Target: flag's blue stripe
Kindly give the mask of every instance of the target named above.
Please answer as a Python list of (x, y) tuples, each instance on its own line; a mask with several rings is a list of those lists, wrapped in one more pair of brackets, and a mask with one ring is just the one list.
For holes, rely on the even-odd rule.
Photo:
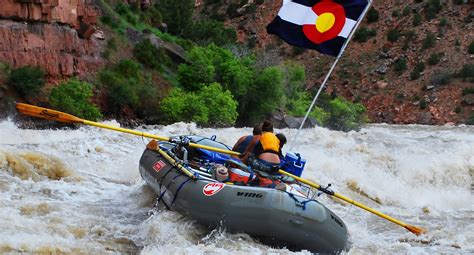
[(303, 48), (308, 48), (317, 50), (322, 53), (334, 56), (338, 55), (346, 39), (342, 37), (337, 37), (333, 39), (320, 44), (316, 44), (307, 39), (302, 30), (302, 26), (291, 23), (284, 20), (277, 16), (267, 27), (267, 32), (270, 34), (275, 34), (280, 36), (284, 40), (288, 43), (295, 46)]
[[(335, 2), (343, 6), (345, 10), (347, 19), (348, 18), (357, 21), (359, 16), (360, 16), (368, 3), (368, 1), (366, 0), (335, 0), (332, 2)], [(305, 6), (311, 7), (315, 5), (317, 3), (321, 1), (319, 0), (295, 0), (291, 1)]]

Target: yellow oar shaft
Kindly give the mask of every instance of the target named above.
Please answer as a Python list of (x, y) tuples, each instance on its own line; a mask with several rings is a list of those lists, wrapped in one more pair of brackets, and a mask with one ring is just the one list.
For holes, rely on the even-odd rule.
[(327, 194), (334, 196), (349, 203), (359, 207), (376, 215), (392, 222), (405, 228), (413, 233), (418, 235), (425, 232), (423, 229), (407, 224), (403, 222), (371, 208), (352, 199), (350, 199), (340, 194), (322, 188), (319, 184), (306, 180), (295, 175), (289, 173), (279, 169), (279, 173), (289, 176), (302, 183), (306, 184), (315, 188), (323, 191)]
[(377, 215), (394, 223), (403, 227), (407, 227), (405, 226), (409, 225), (401, 221), (373, 209), (352, 199), (346, 197), (340, 194), (336, 193), (334, 193), (334, 196), (349, 203), (359, 207), (365, 210)]
[(165, 152), (158, 147), (157, 150), (167, 161), (171, 163), (189, 177), (193, 179), (194, 179), (198, 178), (190, 171), (181, 165), (179, 164), (177, 164), (176, 160), (175, 160)]

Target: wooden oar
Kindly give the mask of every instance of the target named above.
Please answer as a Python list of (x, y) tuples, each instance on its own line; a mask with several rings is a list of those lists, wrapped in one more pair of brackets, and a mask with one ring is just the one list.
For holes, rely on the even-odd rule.
[(295, 179), (300, 182), (308, 185), (323, 192), (324, 193), (336, 197), (349, 203), (359, 207), (376, 215), (392, 222), (403, 227), (409, 231), (417, 235), (423, 234), (427, 231), (422, 228), (407, 224), (401, 221), (387, 215), (360, 203), (335, 192), (326, 188), (321, 187), (319, 184), (309, 181), (279, 169), (279, 173), (289, 176)]
[[(87, 120), (62, 112), (32, 105), (21, 103), (16, 103), (16, 109), (21, 113), (25, 115), (66, 123), (76, 123), (99, 127), (116, 131), (135, 135), (169, 142), (170, 138), (165, 137), (142, 132), (113, 126)], [(240, 153), (228, 150), (225, 150), (213, 147), (198, 144), (190, 143), (191, 147), (204, 149), (214, 151), (221, 153), (238, 156)]]
[[(94, 126), (98, 127), (131, 134), (163, 141), (170, 141), (170, 138), (160, 136), (118, 127), (95, 122), (82, 119), (75, 116), (58, 111), (31, 105), (21, 103), (17, 103), (16, 107), (19, 112), (26, 115), (56, 121), (67, 123), (77, 123)], [(410, 225), (389, 216), (344, 196), (322, 187), (318, 184), (304, 179), (279, 169), (279, 173), (280, 173), (291, 177), (302, 183), (306, 184), (327, 194), (338, 198), (361, 208), (403, 227), (413, 233), (419, 235), (427, 232), (422, 228)], [(232, 151), (219, 149), (218, 148), (191, 143), (189, 145), (192, 147), (204, 149), (226, 154), (239, 156), (240, 153)]]

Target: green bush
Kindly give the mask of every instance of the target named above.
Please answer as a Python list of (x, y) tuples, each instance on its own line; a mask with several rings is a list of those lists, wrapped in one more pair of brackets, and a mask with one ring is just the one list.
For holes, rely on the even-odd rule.
[(218, 83), (213, 83), (209, 85), (202, 85), (202, 90), (195, 92), (186, 92), (179, 88), (173, 89), (167, 97), (165, 97), (161, 103), (160, 108), (167, 122), (192, 121), (203, 126), (220, 126), (218, 127), (233, 125), (238, 117), (237, 108), (237, 103), (233, 98), (229, 91), (224, 91)]
[(418, 26), (420, 25), (422, 21), (422, 17), (419, 13), (415, 13), (413, 17), (413, 26)]
[(43, 86), (45, 82), (44, 78), (45, 74), (42, 69), (38, 67), (28, 66), (24, 66), (11, 71), (8, 83), (11, 86), (23, 97), (28, 96), (34, 96), (38, 94)]
[(407, 69), (407, 59), (403, 57), (400, 58), (396, 60), (394, 65), (395, 69), (396, 72), (401, 73)]
[(195, 47), (187, 52), (187, 57), (190, 63), (188, 64), (183, 64), (179, 65), (178, 70), (178, 81), (182, 87), (189, 91), (196, 91), (200, 89), (202, 84), (208, 84), (214, 82), (216, 79), (216, 71), (213, 58), (212, 49), (210, 49), (199, 47)]
[(165, 65), (171, 62), (169, 58), (166, 54), (164, 49), (155, 47), (151, 42), (150, 39), (147, 38), (136, 44), (133, 50), (134, 55), (140, 63), (147, 67), (154, 69), (159, 70), (163, 64)]
[(76, 79), (72, 79), (68, 81), (60, 83), (58, 86), (53, 88), (50, 93), (49, 97), (49, 101), (52, 107), (59, 110), (75, 115), (81, 118), (92, 120), (96, 120), (101, 118), (102, 116), (98, 107), (90, 102), (90, 100), (93, 94), (92, 91), (92, 85), (86, 82), (82, 82)]
[(394, 42), (398, 41), (399, 37), (400, 37), (400, 33), (398, 29), (390, 29), (387, 34), (387, 38), (390, 42)]
[(353, 130), (359, 130), (362, 125), (368, 121), (365, 115), (366, 109), (362, 104), (356, 103), (352, 103), (341, 97), (337, 97), (330, 101), (327, 107), (327, 112), (330, 114), (325, 123), (325, 126), (335, 130), (338, 130), (347, 132)]
[(465, 79), (470, 79), (474, 78), (474, 64), (465, 64), (462, 68), (458, 74), (458, 77)]
[(0, 62), (0, 84), (7, 80), (10, 75), (11, 71), (10, 66), (8, 64)]
[(445, 71), (441, 71), (441, 72), (434, 73), (431, 78), (431, 84), (432, 84), (436, 86), (448, 84), (451, 82), (452, 78), (452, 74), (449, 72)]
[(411, 80), (415, 80), (419, 78), (421, 76), (421, 72), (423, 72), (425, 68), (425, 67), (424, 63), (420, 62), (416, 64), (413, 70), (410, 74), (410, 78)]
[(392, 17), (400, 17), (400, 11), (398, 10), (393, 10), (392, 13)]
[(139, 22), (139, 18), (128, 6), (123, 3), (118, 3), (115, 8), (115, 11), (121, 15), (129, 24), (133, 25), (137, 25)]
[(189, 91), (196, 91), (200, 89), (203, 84), (208, 84), (214, 82), (220, 83), (223, 88), (230, 91), (234, 97), (239, 103), (239, 116), (244, 112), (247, 106), (247, 95), (249, 90), (253, 85), (255, 78), (255, 71), (253, 66), (254, 60), (248, 57), (238, 58), (233, 55), (231, 51), (219, 47), (213, 44), (206, 47), (195, 47), (188, 52), (187, 56), (189, 60), (190, 64), (183, 64), (178, 67), (178, 81), (182, 87)]
[(234, 44), (237, 40), (237, 34), (234, 28), (226, 28), (223, 23), (218, 21), (212, 20), (202, 20), (190, 26), (190, 30), (183, 36), (186, 38), (192, 40), (202, 45), (208, 45), (211, 43), (221, 46), (229, 44)]
[(241, 113), (241, 119), (247, 123), (257, 123), (274, 113), (277, 108), (281, 105), (284, 99), (283, 84), (284, 75), (280, 68), (274, 67), (268, 67), (257, 74), (253, 83), (246, 94), (246, 98), (244, 101), (245, 106)]
[(402, 48), (403, 50), (407, 50), (409, 47), (411, 41), (417, 36), (415, 31), (413, 30), (409, 30), (404, 32), (403, 33), (404, 38), (405, 36), (404, 44)]
[(356, 31), (354, 35), (354, 41), (361, 42), (365, 42), (370, 38), (376, 36), (377, 33), (375, 29), (371, 29), (364, 27), (362, 27)]
[(290, 115), (295, 116), (303, 116), (311, 101), (311, 99), (305, 91), (305, 80), (306, 80), (304, 67), (300, 64), (292, 62), (286, 62), (281, 66), (281, 70), (283, 74), (283, 78), (282, 82), (284, 95), (284, 102), (285, 108)]
[(403, 9), (402, 14), (404, 16), (408, 16), (412, 11), (411, 7), (409, 6), (407, 6)]
[(167, 24), (168, 28), (168, 32), (175, 35), (184, 35), (186, 31), (189, 31), (189, 27), (192, 25), (193, 19), (194, 6), (195, 2), (194, 0), (160, 0), (158, 4), (154, 5), (162, 15), (163, 22)]
[(469, 94), (474, 94), (474, 87), (469, 87), (471, 88), (464, 88), (462, 92), (462, 94), (463, 96)]
[(239, 7), (240, 6), (236, 3), (229, 3), (229, 4), (226, 10), (226, 14), (231, 18), (233, 18), (237, 16), (238, 16), (238, 11), (237, 11)]
[(447, 19), (443, 17), (440, 21), (439, 26), (443, 27), (447, 25), (448, 25), (448, 20)]
[(440, 0), (428, 0), (427, 4), (425, 8), (426, 16), (427, 20), (430, 20), (436, 18), (436, 14), (437, 14), (442, 10), (442, 6), (440, 2)]
[(467, 121), (466, 122), (467, 125), (474, 125), (474, 114), (471, 114)]
[(428, 104), (428, 103), (423, 97), (420, 101), (419, 108), (423, 110), (427, 108)]
[(147, 11), (142, 12), (140, 16), (142, 21), (147, 24), (153, 27), (157, 27), (161, 25), (162, 21), (162, 15), (160, 11), (154, 6), (151, 7), (146, 10)]
[(432, 53), (428, 59), (428, 64), (431, 65), (435, 65), (439, 63), (441, 59), (444, 54), (442, 53)]
[(147, 114), (155, 114), (157, 101), (156, 97), (157, 93), (156, 89), (151, 82), (151, 78), (142, 71), (141, 65), (131, 60), (122, 60), (110, 69), (104, 69), (99, 74), (100, 83), (107, 89), (108, 95), (108, 103), (113, 113), (120, 113), (126, 107), (134, 109), (139, 113), (146, 109)]
[(474, 54), (474, 41), (472, 41), (469, 46), (468, 49), (468, 53), (470, 54)]
[(379, 17), (379, 12), (372, 6), (369, 10), (367, 14), (367, 21), (370, 23), (374, 23), (374, 22), (378, 21)]
[[(219, 83), (211, 83), (211, 84), (202, 88), (198, 93), (198, 97), (204, 106), (208, 107), (209, 119), (208, 125), (223, 127), (221, 126), (230, 126), (234, 124), (238, 116), (237, 109), (237, 102), (233, 98), (232, 94), (227, 90), (223, 90)], [(212, 97), (208, 96), (212, 94)]]
[(436, 37), (433, 33), (429, 32), (426, 35), (425, 39), (423, 41), (423, 46), (422, 44), (423, 49), (426, 49), (434, 47), (436, 43)]

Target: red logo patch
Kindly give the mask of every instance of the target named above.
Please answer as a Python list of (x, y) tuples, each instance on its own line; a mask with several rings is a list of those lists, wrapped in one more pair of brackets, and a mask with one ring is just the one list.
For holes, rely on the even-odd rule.
[(153, 165), (153, 169), (157, 172), (159, 172), (165, 165), (166, 167), (166, 163), (161, 160), (157, 162)]
[(225, 184), (221, 183), (208, 183), (210, 184), (206, 184), (203, 188), (203, 194), (206, 196), (212, 196), (214, 195), (224, 188)]

